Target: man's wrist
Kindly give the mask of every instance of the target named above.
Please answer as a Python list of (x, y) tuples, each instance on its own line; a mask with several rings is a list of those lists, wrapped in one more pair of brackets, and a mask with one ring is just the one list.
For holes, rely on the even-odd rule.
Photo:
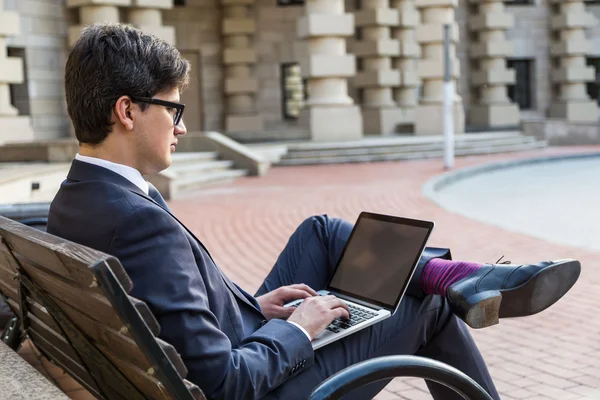
[(309, 333), (303, 327), (298, 324), (294, 322), (289, 321), (285, 321), (297, 327), (298, 328), (305, 334), (309, 341), (312, 341), (312, 339)]

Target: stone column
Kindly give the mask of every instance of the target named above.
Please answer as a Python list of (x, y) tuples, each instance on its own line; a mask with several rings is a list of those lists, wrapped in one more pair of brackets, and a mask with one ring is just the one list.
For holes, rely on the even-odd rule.
[(0, 144), (5, 142), (16, 141), (21, 142), (33, 140), (33, 131), (31, 126), (29, 117), (25, 116), (19, 116), (16, 108), (11, 105), (10, 84), (18, 84), (24, 82), (24, 75), (23, 62), (21, 58), (13, 57), (7, 57), (7, 52), (6, 37), (18, 35), (20, 30), (19, 17), (18, 12), (12, 11), (4, 11), (4, 1), (0, 0)]
[(512, 55), (514, 50), (512, 43), (506, 40), (504, 31), (514, 26), (514, 16), (505, 13), (504, 0), (471, 0), (472, 3), (478, 4), (478, 12), (469, 17), (469, 29), (477, 35), (476, 43), (470, 49), (470, 55), (474, 62), (475, 67), (471, 77), (471, 81), (477, 93), (476, 99), (470, 110), (469, 120), (472, 125), (490, 127), (514, 126), (519, 124), (520, 116), (518, 105), (511, 103), (507, 93), (507, 85), (515, 83), (515, 71), (506, 68), (506, 57)]
[(400, 72), (400, 83), (398, 87), (394, 88), (394, 100), (398, 106), (404, 122), (410, 131), (414, 131), (415, 114), (416, 108), (419, 103), (419, 96), (418, 92), (419, 78), (417, 66), (418, 60), (420, 56), (420, 48), (416, 36), (416, 28), (419, 24), (420, 19), (418, 10), (416, 9), (414, 0), (391, 0), (391, 7), (398, 11), (398, 25), (392, 29), (392, 38), (399, 41), (400, 51), (398, 57), (392, 58), (392, 68)]
[(256, 30), (255, 18), (251, 14), (251, 7), (254, 7), (254, 0), (221, 0), (223, 7), (223, 16), (222, 33), (224, 37), (224, 45), (223, 60), (225, 71), (225, 82), (224, 91), (226, 98), (225, 130), (229, 132), (257, 132), (263, 129), (263, 119), (258, 113), (256, 102), (256, 94), (258, 90), (258, 83), (254, 72), (257, 59), (257, 53), (254, 47), (254, 37)]
[(162, 17), (162, 9), (173, 9), (173, 0), (132, 0), (132, 6), (128, 11), (128, 22), (146, 33), (152, 34), (164, 40), (171, 45), (175, 45), (175, 28), (171, 26), (163, 26)]
[(552, 72), (552, 80), (555, 85), (555, 93), (554, 100), (550, 107), (550, 117), (564, 119), (575, 122), (596, 122), (598, 118), (598, 107), (595, 101), (591, 100), (586, 91), (586, 82), (595, 81), (595, 68), (586, 66), (586, 55), (591, 52), (591, 42), (586, 39), (585, 29), (596, 25), (596, 18), (591, 14), (586, 12), (584, 0), (553, 0), (554, 14), (551, 23), (552, 29), (558, 33), (559, 40), (554, 42), (551, 47), (551, 54), (555, 59), (555, 68)]
[(454, 129), (456, 134), (464, 133), (464, 111), (461, 97), (456, 92), (456, 82), (460, 74), (460, 63), (456, 56), (456, 44), (459, 39), (458, 25), (455, 20), (455, 9), (458, 4), (458, 0), (416, 0), (416, 5), (420, 12), (421, 22), (417, 29), (417, 39), (421, 46), (421, 59), (418, 64), (419, 76), (423, 82), (421, 102), (417, 109), (415, 124), (415, 134), (420, 135), (441, 135), (443, 131), (443, 109), (444, 65), (443, 28), (444, 24), (451, 24), (451, 44), (450, 57), (452, 65), (454, 92), (453, 110), (454, 122)]
[(389, 0), (362, 0), (362, 9), (355, 14), (356, 26), (360, 28), (360, 40), (355, 43), (352, 50), (356, 56), (361, 58), (363, 68), (358, 73), (354, 81), (356, 87), (363, 90), (362, 113), (364, 132), (368, 134), (388, 135), (397, 132), (398, 125), (406, 122), (402, 113), (394, 101), (392, 88), (400, 84), (400, 72), (392, 68), (392, 57), (397, 57), (400, 52), (399, 41), (391, 39), (391, 27), (398, 24), (398, 12), (389, 7)]
[(354, 55), (346, 54), (346, 37), (354, 35), (354, 15), (345, 13), (344, 0), (305, 0), (305, 15), (298, 20), (297, 27), (298, 38), (304, 39), (303, 54), (300, 58), (301, 73), (307, 80), (308, 97), (305, 108), (301, 112), (300, 123), (308, 128), (312, 139), (317, 141), (358, 139), (362, 137), (363, 128), (361, 112), (348, 95), (347, 79), (356, 75), (356, 63)]
[(120, 22), (119, 13), (119, 6), (129, 6), (132, 0), (66, 0), (66, 6), (70, 8), (79, 8), (79, 24), (69, 28), (68, 38), (69, 46), (72, 46), (80, 36), (81, 30), (86, 26), (94, 23), (103, 22)]

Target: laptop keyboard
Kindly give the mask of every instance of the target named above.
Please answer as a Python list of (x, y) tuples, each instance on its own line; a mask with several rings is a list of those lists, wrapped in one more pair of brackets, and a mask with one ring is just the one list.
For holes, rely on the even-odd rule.
[(378, 314), (377, 313), (353, 306), (352, 304), (346, 303), (350, 310), (350, 319), (337, 318), (325, 329), (327, 330), (336, 333), (349, 328), (374, 317)]

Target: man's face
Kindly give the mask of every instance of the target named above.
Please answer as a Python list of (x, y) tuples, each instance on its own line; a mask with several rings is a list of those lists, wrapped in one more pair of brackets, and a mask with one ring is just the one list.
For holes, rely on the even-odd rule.
[[(178, 136), (186, 133), (186, 129), (183, 120), (183, 118), (177, 126), (174, 125), (174, 115), (177, 110), (160, 105), (150, 104), (142, 116), (136, 123), (135, 131), (138, 164), (140, 171), (144, 174), (155, 174), (169, 167), (172, 162), (172, 154), (175, 150), (178, 140)], [(152, 98), (178, 103), (180, 102), (180, 94), (178, 88), (171, 91), (157, 94)]]

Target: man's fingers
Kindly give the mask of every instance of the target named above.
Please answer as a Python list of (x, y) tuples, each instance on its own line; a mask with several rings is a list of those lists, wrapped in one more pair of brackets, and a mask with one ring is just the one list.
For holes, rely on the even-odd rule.
[(318, 294), (316, 291), (309, 286), (305, 284), (292, 284), (294, 285), (290, 285), (289, 287), (297, 289), (305, 290), (306, 291), (313, 296), (317, 296)]
[(303, 299), (311, 296), (312, 295), (308, 292), (300, 289), (295, 289), (290, 287), (286, 287), (281, 290), (281, 294), (283, 299), (285, 302), (294, 300), (299, 299)]
[(338, 318), (342, 318), (349, 319), (350, 317), (349, 311), (345, 308), (337, 307), (339, 308), (335, 308), (332, 310), (334, 317), (333, 319)]
[(324, 297), (326, 304), (332, 308), (338, 307), (342, 307), (343, 308), (349, 312), (349, 309), (345, 302), (334, 296), (326, 296)]

